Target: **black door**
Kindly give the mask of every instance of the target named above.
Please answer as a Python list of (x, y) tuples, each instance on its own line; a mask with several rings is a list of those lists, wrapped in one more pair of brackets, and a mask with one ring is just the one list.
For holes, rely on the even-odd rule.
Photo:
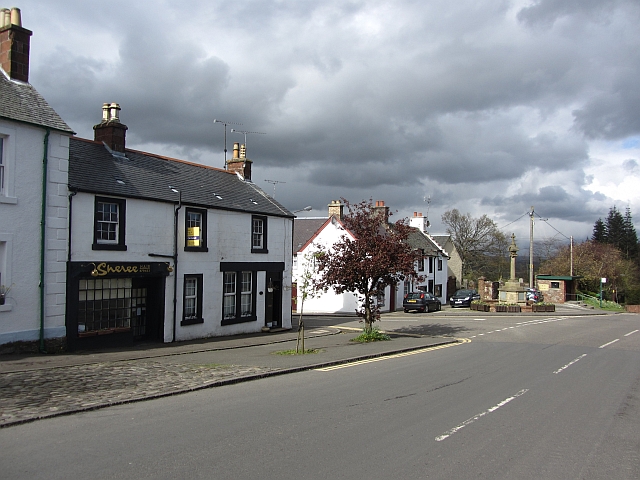
[(132, 284), (132, 299), (131, 303), (132, 313), (132, 332), (135, 341), (163, 341), (164, 311), (164, 277), (158, 278), (134, 278)]
[(265, 310), (265, 320), (267, 327), (271, 322), (271, 328), (277, 328), (282, 326), (282, 272), (267, 272), (267, 286)]

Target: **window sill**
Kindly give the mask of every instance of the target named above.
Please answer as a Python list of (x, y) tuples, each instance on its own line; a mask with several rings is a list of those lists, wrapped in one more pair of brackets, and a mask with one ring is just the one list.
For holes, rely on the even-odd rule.
[(124, 251), (128, 250), (126, 245), (113, 244), (92, 244), (92, 250), (99, 250), (120, 251)]
[(17, 197), (13, 197), (5, 196), (0, 195), (0, 203), (7, 204), (17, 204), (18, 200)]
[(7, 304), (5, 303), (4, 305), (0, 305), (0, 312), (7, 312), (12, 311), (12, 306), (11, 304)]
[(243, 317), (237, 317), (229, 319), (223, 319), (221, 323), (222, 326), (238, 324), (243, 323), (245, 323), (257, 321), (257, 317), (254, 314), (253, 316)]
[(184, 247), (184, 251), (187, 252), (208, 252), (208, 247)]
[(201, 318), (195, 318), (193, 319), (183, 319), (180, 323), (181, 326), (186, 326), (198, 324), (203, 324), (205, 319)]
[(253, 249), (252, 248), (251, 253), (262, 254), (269, 254), (268, 249)]

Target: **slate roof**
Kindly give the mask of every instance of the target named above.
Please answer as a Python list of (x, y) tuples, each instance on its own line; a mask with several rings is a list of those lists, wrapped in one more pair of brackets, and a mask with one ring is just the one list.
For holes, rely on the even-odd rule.
[(296, 218), (294, 222), (293, 247), (294, 252), (299, 252), (327, 221), (329, 218)]
[(439, 253), (443, 255), (448, 257), (447, 252), (439, 245), (432, 240), (427, 234), (423, 234), (418, 228), (413, 228), (407, 240), (410, 245), (414, 248), (424, 250), (425, 255), (430, 256), (437, 256)]
[(30, 84), (9, 79), (4, 71), (0, 68), (0, 118), (4, 118), (49, 128), (68, 133), (75, 133), (62, 119), (46, 101)]
[(254, 184), (243, 180), (234, 173), (220, 169), (134, 150), (126, 149), (125, 156), (111, 153), (103, 143), (72, 137), (70, 141), (69, 164), (69, 190), (122, 197), (143, 199), (175, 203), (180, 196), (169, 188), (174, 187), (181, 192), (183, 204), (208, 208), (284, 217), (294, 217), (294, 215)]

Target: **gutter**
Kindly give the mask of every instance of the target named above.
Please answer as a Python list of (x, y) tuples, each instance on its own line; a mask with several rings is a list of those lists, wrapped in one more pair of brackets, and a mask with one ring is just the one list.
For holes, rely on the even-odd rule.
[(44, 141), (44, 151), (43, 156), (42, 179), (41, 219), (41, 240), (40, 263), (40, 318), (39, 341), (39, 349), (41, 353), (47, 353), (45, 348), (44, 337), (45, 297), (44, 292), (45, 273), (46, 223), (47, 184), (48, 157), (49, 137), (51, 130), (47, 126)]

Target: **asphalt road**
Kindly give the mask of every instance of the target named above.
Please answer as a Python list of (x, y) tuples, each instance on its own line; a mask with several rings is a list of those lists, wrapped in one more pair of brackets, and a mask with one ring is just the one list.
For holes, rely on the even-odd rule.
[[(388, 330), (438, 330), (470, 339), (465, 343), (423, 352), (321, 370), (315, 370), (27, 424), (0, 430), (0, 478), (57, 478), (358, 479), (420, 478), (615, 479), (640, 479), (640, 315), (516, 317), (397, 316), (385, 317), (381, 325)], [(341, 325), (358, 324), (354, 318)]]

